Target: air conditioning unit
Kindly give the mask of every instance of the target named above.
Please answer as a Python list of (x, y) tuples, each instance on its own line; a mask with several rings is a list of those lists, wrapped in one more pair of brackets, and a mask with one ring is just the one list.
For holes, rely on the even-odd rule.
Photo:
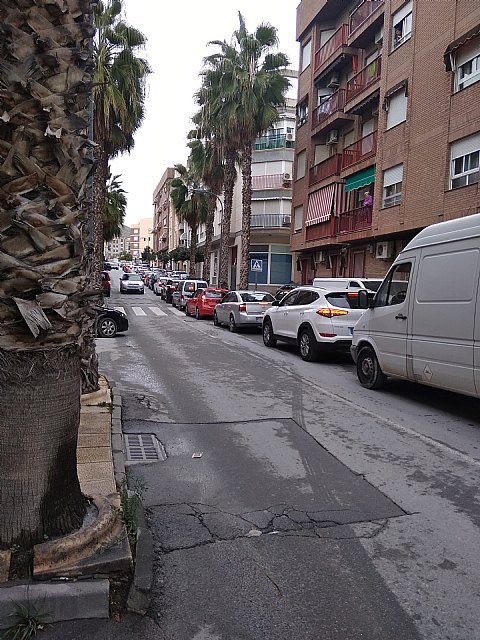
[(286, 182), (287, 182), (292, 180), (292, 175), (289, 173), (287, 172), (283, 174), (283, 181)]
[(286, 142), (293, 142), (295, 141), (295, 137), (293, 133), (286, 133)]
[(285, 227), (290, 227), (291, 225), (291, 216), (289, 215), (284, 215), (282, 218), (282, 226)]
[(328, 88), (338, 88), (340, 83), (339, 80), (339, 74), (335, 72), (330, 76), (330, 77), (329, 81), (327, 85)]
[(326, 251), (317, 251), (315, 254), (315, 263), (325, 263), (327, 259), (327, 255)]
[(326, 145), (327, 144), (334, 144), (338, 142), (338, 130), (330, 130), (327, 135)]
[(388, 259), (393, 257), (393, 242), (380, 242), (376, 244), (375, 257), (381, 259)]

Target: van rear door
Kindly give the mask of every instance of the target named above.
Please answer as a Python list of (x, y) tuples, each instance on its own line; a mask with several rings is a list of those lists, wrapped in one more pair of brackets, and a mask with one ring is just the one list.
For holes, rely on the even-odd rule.
[(473, 345), (474, 329), (480, 262), (480, 251), (478, 247), (478, 239), (466, 239), (423, 248), (419, 262), (413, 311), (411, 347), (412, 365), (414, 379), (423, 383), (467, 394), (475, 394), (473, 367), (474, 351)]

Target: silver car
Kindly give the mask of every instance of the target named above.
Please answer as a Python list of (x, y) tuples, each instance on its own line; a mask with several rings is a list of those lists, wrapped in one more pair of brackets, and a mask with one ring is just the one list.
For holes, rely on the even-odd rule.
[(120, 294), (129, 293), (135, 293), (144, 294), (144, 283), (142, 279), (139, 274), (133, 273), (125, 273), (122, 277), (120, 281)]
[(216, 305), (214, 313), (214, 325), (217, 326), (224, 324), (228, 325), (231, 332), (235, 332), (239, 328), (247, 326), (256, 326), (261, 327), (263, 318), (265, 311), (271, 307), (275, 299), (271, 294), (259, 291), (241, 290), (228, 292), (220, 303)]

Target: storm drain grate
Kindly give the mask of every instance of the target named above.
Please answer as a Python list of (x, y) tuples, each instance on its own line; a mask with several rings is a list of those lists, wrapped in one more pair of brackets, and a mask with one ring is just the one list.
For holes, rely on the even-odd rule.
[(166, 454), (163, 446), (153, 434), (125, 434), (126, 457), (126, 461), (130, 463), (151, 462), (166, 461)]

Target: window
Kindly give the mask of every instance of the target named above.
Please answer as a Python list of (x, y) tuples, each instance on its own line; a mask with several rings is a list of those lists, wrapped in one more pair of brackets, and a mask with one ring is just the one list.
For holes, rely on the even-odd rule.
[(306, 151), (304, 150), (297, 155), (296, 180), (297, 178), (297, 180), (304, 177), (306, 172)]
[(294, 232), (298, 232), (301, 231), (303, 224), (303, 205), (294, 208)]
[(299, 293), (297, 298), (295, 302), (296, 305), (308, 305), (314, 303), (319, 297), (319, 293), (308, 290), (301, 290)]
[(310, 65), (311, 59), (311, 50), (312, 40), (310, 39), (303, 45), (301, 55), (301, 72), (302, 72)]
[(400, 123), (406, 120), (407, 104), (408, 99), (406, 95), (406, 88), (402, 87), (401, 89), (388, 96), (385, 103), (387, 112), (387, 129), (391, 129)]
[(403, 164), (401, 164), (388, 169), (383, 172), (383, 194), (382, 205), (384, 208), (400, 204), (402, 192), (403, 170)]
[(392, 269), (376, 293), (374, 307), (381, 307), (402, 304), (405, 300), (409, 282), (412, 264), (409, 262), (405, 262), (397, 265)]
[(398, 11), (392, 16), (392, 48), (395, 49), (400, 46), (411, 37), (412, 27), (412, 2), (408, 2)]
[(283, 284), (291, 280), (292, 261), (292, 257), (290, 253), (273, 253), (273, 246), (272, 249), (270, 268), (270, 284)]
[(298, 291), (295, 291), (291, 293), (286, 295), (281, 301), (279, 306), (292, 306), (296, 304), (296, 301), (298, 297), (299, 293)]
[(456, 56), (455, 63), (455, 85), (456, 91), (459, 91), (479, 81), (480, 81), (480, 40), (477, 38), (468, 43), (460, 49)]
[(302, 102), (297, 105), (297, 127), (299, 127), (307, 122), (308, 118), (308, 98), (305, 98)]
[(451, 148), (451, 155), (450, 188), (452, 189), (477, 183), (479, 179), (480, 134), (476, 134), (452, 143)]

